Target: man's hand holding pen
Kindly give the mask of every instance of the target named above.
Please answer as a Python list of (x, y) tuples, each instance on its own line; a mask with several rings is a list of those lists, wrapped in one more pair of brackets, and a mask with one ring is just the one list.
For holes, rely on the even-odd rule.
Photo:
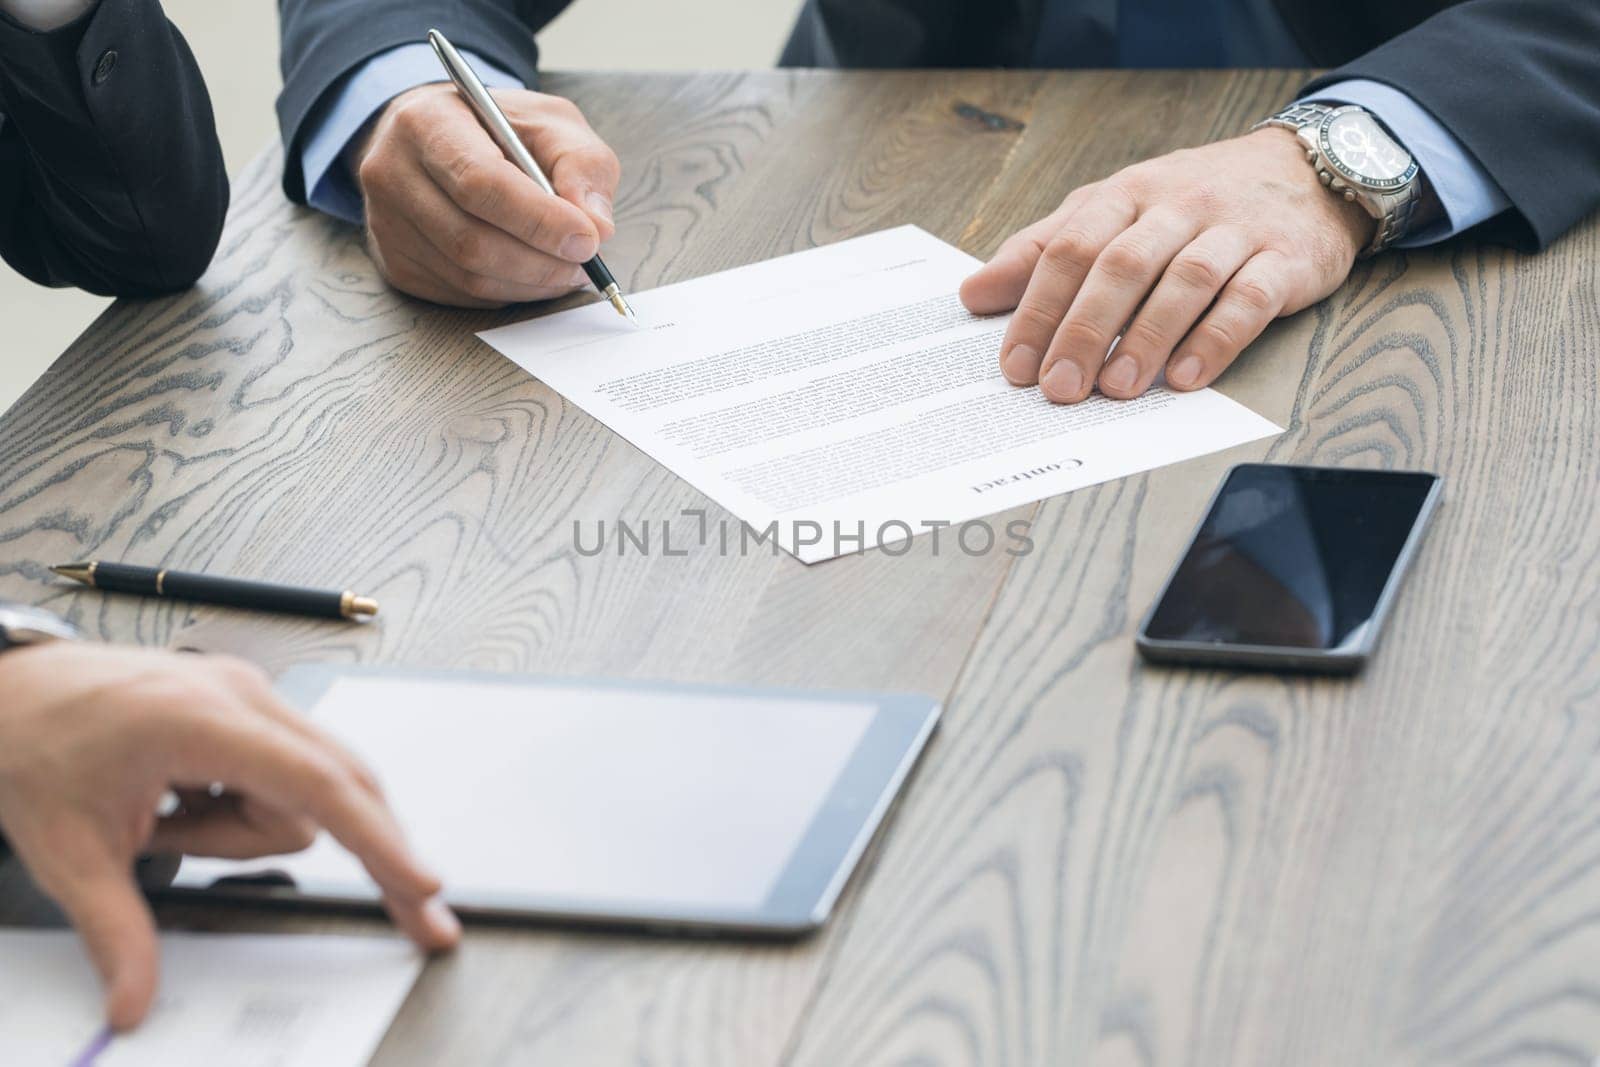
[(451, 83), (421, 85), (393, 99), (354, 146), (348, 163), (366, 202), (367, 246), (384, 278), (401, 290), (443, 304), (485, 307), (556, 298), (588, 283), (581, 264), (595, 256), (601, 242), (613, 235), (612, 206), (620, 175), (620, 162), (569, 100), (526, 90), (497, 90), (494, 97), (559, 194), (553, 198), (508, 160)]

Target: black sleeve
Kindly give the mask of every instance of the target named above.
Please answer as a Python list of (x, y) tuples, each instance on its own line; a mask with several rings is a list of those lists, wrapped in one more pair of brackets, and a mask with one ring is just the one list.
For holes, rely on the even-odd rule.
[(1435, 16), (1346, 65), (1315, 80), (1308, 90), (1349, 78), (1369, 78), (1402, 90), (1439, 120), (1483, 166), (1513, 204), (1507, 237), (1528, 249), (1543, 248), (1600, 205), (1600, 0), (1468, 0)]
[(365, 0), (280, 0), (281, 58), (284, 87), (276, 105), (285, 152), (284, 191), (293, 202), (304, 203), (306, 194), (300, 157), (305, 138), (346, 76), (368, 59), (402, 45), (425, 42), (428, 29), (437, 29), (460, 49), (473, 52), (513, 74), (530, 87), (536, 86), (538, 51), (532, 34), (560, 12), (568, 0)]
[(228, 184), (210, 103), (200, 71), (185, 41), (166, 19), (157, 0), (104, 0), (84, 17), (58, 30), (38, 33), (0, 14), (0, 209), (0, 255), (30, 279), (51, 286), (77, 286), (102, 295), (144, 296), (186, 288), (204, 272), (217, 246), (228, 204)]
[[(806, 0), (779, 58), (779, 66), (870, 69), (1015, 67), (1026, 64), (1037, 32), (1041, 3), (961, 0)], [(1088, 33), (1089, 25), (1078, 27)]]

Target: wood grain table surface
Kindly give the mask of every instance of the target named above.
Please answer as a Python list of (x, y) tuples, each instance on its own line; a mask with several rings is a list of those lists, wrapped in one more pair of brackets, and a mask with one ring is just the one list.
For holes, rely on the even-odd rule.
[[(116, 304), (0, 422), (0, 597), (59, 609), (102, 639), (236, 652), (274, 669), (305, 661), (392, 663), (583, 676), (921, 690), (946, 700), (946, 718), (908, 792), (823, 933), (797, 945), (672, 940), (505, 925), (471, 927), (461, 951), (430, 963), (377, 1055), (378, 1064), (1582, 1064), (1600, 1055), (1600, 228), (1593, 218), (1537, 257), (1464, 241), (1362, 263), (1332, 299), (1272, 328), (1220, 382), (1221, 390), (1288, 428), (1281, 437), (1006, 512), (1032, 521), (1033, 553), (969, 556), (921, 537), (905, 557), (872, 552), (808, 568), (783, 555), (578, 553), (573, 524), (660, 519), (713, 504), (472, 336), (538, 311), (464, 312), (418, 304), (385, 288), (352, 229), (286, 203), (273, 150), (241, 176), (220, 254), (198, 289), (166, 300)], [(1077, 185), (1154, 154), (1237, 133), (1293, 96), (1301, 73), (1229, 72), (552, 74), (546, 87), (576, 99), (625, 162), (608, 264), (636, 291), (909, 222), (982, 257)], [(1353, 681), (1146, 668), (1135, 657), (1132, 633), (1228, 465), (1258, 459), (1438, 471), (1445, 497), (1370, 670)], [(383, 600), (380, 623), (357, 627), (99, 595), (51, 581), (49, 563), (95, 557), (358, 588)], [(162, 905), (166, 927), (238, 930), (383, 930), (376, 918)], [(56, 922), (11, 864), (0, 899), (5, 922)]]

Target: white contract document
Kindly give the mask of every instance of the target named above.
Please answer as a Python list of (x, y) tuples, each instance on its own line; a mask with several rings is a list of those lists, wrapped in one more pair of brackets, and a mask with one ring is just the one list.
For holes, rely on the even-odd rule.
[[(963, 309), (956, 292), (979, 261), (915, 227), (907, 226), (628, 296), (643, 325), (634, 328), (603, 302), (483, 333), (485, 341), (700, 490), (753, 530), (810, 563), (972, 520), (1015, 506), (1277, 434), (1282, 429), (1212, 389), (1178, 394), (1159, 387), (1130, 402), (1096, 396), (1076, 406), (1053, 406), (1034, 388), (1013, 387), (999, 372), (998, 352), (1010, 316), (977, 317)], [(962, 549), (975, 553), (1004, 540), (978, 529), (961, 537)]]
[(370, 1059), (421, 970), (422, 953), (397, 937), (162, 933), (161, 938), (161, 984), (147, 1021), (130, 1033), (114, 1035), (105, 1026), (102, 987), (75, 934), (65, 930), (0, 929), (0, 1064), (51, 1067), (197, 1067), (359, 1067)]

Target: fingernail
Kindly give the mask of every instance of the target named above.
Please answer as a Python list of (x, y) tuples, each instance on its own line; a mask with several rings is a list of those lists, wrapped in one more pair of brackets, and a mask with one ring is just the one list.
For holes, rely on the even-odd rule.
[(1182, 357), (1171, 367), (1167, 374), (1168, 380), (1174, 385), (1185, 388), (1194, 386), (1200, 379), (1203, 367), (1202, 362), (1198, 356), (1190, 354)]
[(1042, 356), (1034, 349), (1026, 345), (1016, 345), (1002, 358), (1001, 369), (1007, 380), (1016, 385), (1032, 385), (1037, 382)]
[(585, 262), (594, 257), (597, 251), (597, 241), (592, 237), (585, 234), (573, 234), (564, 239), (560, 247), (560, 254), (562, 258), (574, 262)]
[(1139, 369), (1137, 363), (1131, 356), (1123, 355), (1115, 358), (1102, 372), (1101, 381), (1103, 387), (1121, 393), (1130, 392), (1136, 385), (1139, 375)]
[(610, 198), (598, 192), (590, 192), (584, 200), (591, 215), (597, 216), (609, 222), (613, 221), (613, 204)]
[(1074, 362), (1061, 358), (1045, 374), (1041, 384), (1042, 389), (1049, 399), (1060, 402), (1077, 400), (1083, 390), (1083, 374)]
[(430, 926), (440, 935), (442, 940), (452, 943), (461, 935), (461, 926), (459, 920), (441, 897), (435, 897), (424, 904), (423, 908), (424, 914)]

